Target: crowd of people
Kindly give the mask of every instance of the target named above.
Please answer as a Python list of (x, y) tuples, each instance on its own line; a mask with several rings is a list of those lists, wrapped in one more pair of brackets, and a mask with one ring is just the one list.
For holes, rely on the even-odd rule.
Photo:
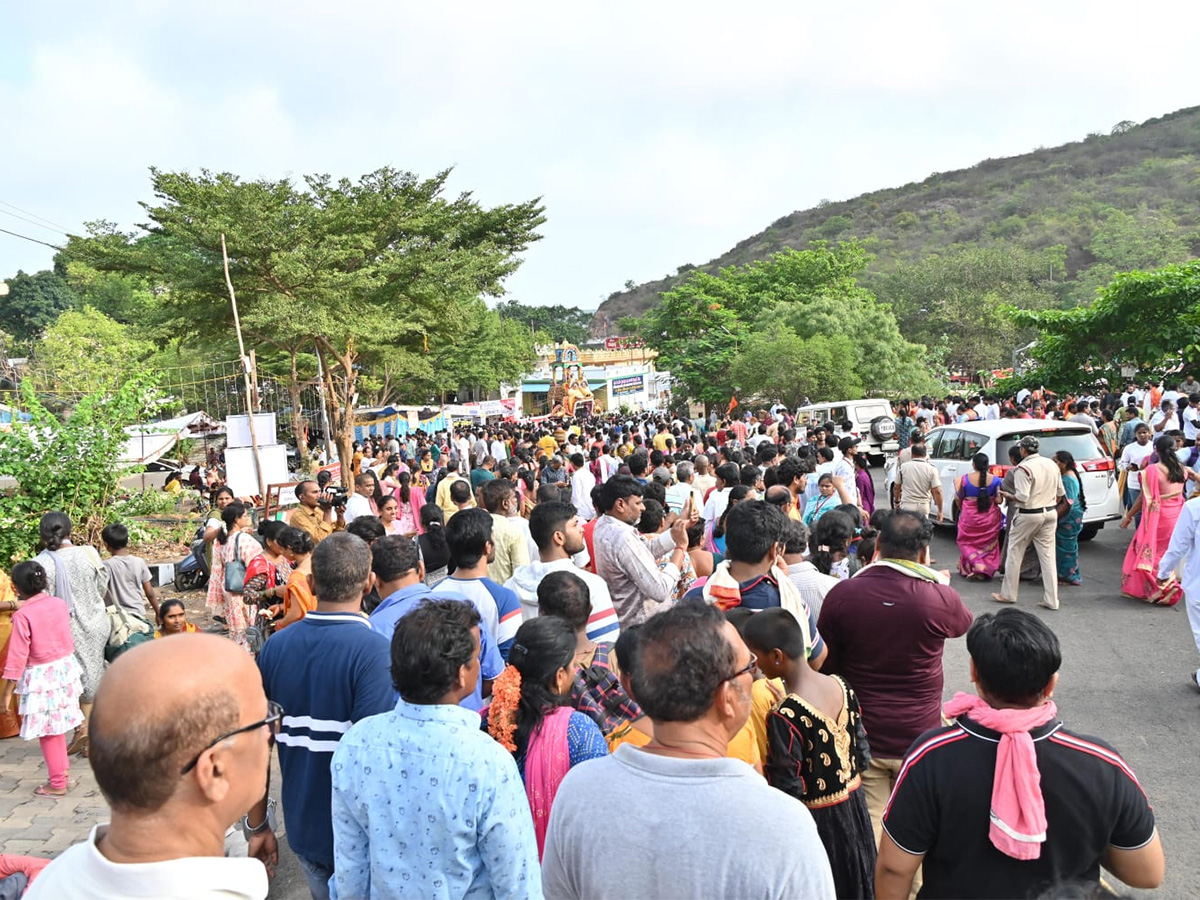
[[(56, 512), (42, 520), (43, 554), (13, 568), (14, 636), (4, 671), (4, 698), (21, 695), (22, 737), (41, 739), (52, 797), (67, 792), (67, 735), (82, 740), (113, 819), (35, 875), (28, 896), (264, 896), (278, 860), (278, 821), (315, 897), (902, 897), (1057, 896), (1056, 890), (1099, 891), (1101, 865), (1134, 887), (1158, 885), (1165, 867), (1150, 805), (1129, 766), (1108, 743), (1066, 730), (1052, 702), (1062, 656), (1052, 629), (1031, 613), (1010, 607), (974, 618), (929, 549), (942, 498), (922, 446), (930, 426), (967, 417), (1062, 414), (1053, 398), (900, 403), (895, 413), (902, 453), (894, 496), (879, 498), (850, 423), (799, 423), (783, 408), (705, 422), (652, 415), (519, 423), (363, 441), (342, 494), (323, 477), (297, 485), (297, 506), (283, 519), (264, 519), (223, 489), (202, 532), (213, 558), (206, 602), (228, 639), (198, 633), (178, 599), (159, 600), (120, 529), (105, 535), (109, 560), (70, 542), (71, 522)], [(962, 578), (1005, 577), (996, 599), (1014, 602), (1030, 544), (1038, 551), (1044, 606), (1057, 607), (1057, 581), (1079, 578), (1070, 558), (1084, 500), (1071, 459), (1041, 457), (1036, 437), (1022, 440), (1003, 479), (982, 459), (956, 484)], [(1161, 594), (1185, 556), (1183, 587), (1200, 586), (1200, 562), (1191, 545), (1200, 511), (1182, 496), (1187, 465), (1162, 433), (1158, 458), (1128, 468), (1142, 477), (1126, 516), (1148, 542), (1124, 585), (1133, 596)], [(105, 662), (109, 602), (155, 606), (159, 637)], [(943, 645), (965, 634), (977, 693), (943, 704)], [(1091, 420), (1092, 398), (1078, 397), (1065, 408)], [(282, 783), (267, 783), (272, 740)]]

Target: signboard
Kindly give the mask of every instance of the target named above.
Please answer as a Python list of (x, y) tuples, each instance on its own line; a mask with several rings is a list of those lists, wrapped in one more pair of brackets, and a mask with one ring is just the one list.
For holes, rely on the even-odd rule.
[(630, 337), (610, 337), (605, 339), (605, 351), (635, 349), (643, 348), (644, 344), (642, 338)]
[(640, 375), (626, 376), (612, 379), (610, 383), (610, 391), (613, 396), (623, 395), (637, 393), (644, 391), (644, 375)]
[(480, 413), (485, 417), (498, 416), (502, 416), (506, 413), (502, 402), (498, 400), (486, 400), (479, 403)]
[[(250, 447), (252, 443), (249, 424), (249, 417), (245, 415), (231, 415), (226, 417), (227, 447), (232, 448)], [(254, 422), (257, 440), (260, 447), (276, 444), (276, 416), (274, 412), (255, 414)]]
[[(253, 497), (258, 495), (260, 490), (257, 470), (252, 449), (248, 447), (226, 447), (226, 482), (237, 497)], [(259, 452), (263, 469), (263, 481), (267, 484), (277, 484), (290, 482), (285, 445), (275, 444), (261, 447)]]

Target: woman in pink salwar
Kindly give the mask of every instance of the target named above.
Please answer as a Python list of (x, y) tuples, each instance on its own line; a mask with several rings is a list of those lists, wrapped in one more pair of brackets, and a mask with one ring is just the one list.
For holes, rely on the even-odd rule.
[(989, 460), (986, 454), (978, 453), (972, 458), (972, 471), (959, 479), (956, 489), (956, 502), (959, 507), (957, 543), (960, 553), (958, 568), (961, 575), (971, 580), (989, 580), (994, 577), (1002, 562), (1000, 537), (1002, 532), (1003, 517), (996, 497), (1002, 480), (989, 472)]
[(1136, 514), (1141, 511), (1141, 520), (1127, 551), (1122, 570), (1122, 595), (1161, 605), (1174, 605), (1181, 597), (1179, 583), (1173, 579), (1162, 582), (1157, 578), (1158, 566), (1167, 549), (1174, 528), (1185, 500), (1186, 472), (1176, 454), (1174, 436), (1161, 436), (1154, 442), (1158, 461), (1143, 470), (1141, 479), (1142, 489), (1138, 498), (1119, 526), (1126, 529)]
[(508, 665), (494, 683), (491, 705), (483, 711), (489, 733), (514, 755), (525, 786), (534, 823), (540, 860), (554, 797), (568, 769), (586, 760), (607, 755), (608, 747), (596, 721), (571, 707), (571, 693), (578, 671), (576, 634), (564, 619), (541, 615), (522, 624), (514, 638)]

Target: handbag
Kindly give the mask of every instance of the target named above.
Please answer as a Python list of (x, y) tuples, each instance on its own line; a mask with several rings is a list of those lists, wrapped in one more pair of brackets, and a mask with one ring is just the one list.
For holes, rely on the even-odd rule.
[(247, 566), (241, 559), (237, 547), (237, 541), (240, 536), (240, 532), (234, 539), (234, 552), (233, 559), (225, 564), (223, 580), (224, 589), (228, 592), (238, 594), (243, 593)]

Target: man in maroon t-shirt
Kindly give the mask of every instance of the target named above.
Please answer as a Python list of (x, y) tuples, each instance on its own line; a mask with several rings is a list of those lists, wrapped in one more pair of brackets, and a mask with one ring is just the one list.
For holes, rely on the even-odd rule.
[(897, 510), (890, 514), (878, 537), (876, 561), (859, 571), (853, 578), (835, 585), (825, 598), (817, 625), (828, 646), (828, 658), (821, 671), (842, 675), (859, 697), (872, 758), (861, 779), (878, 841), (883, 811), (906, 753), (919, 735), (940, 725), (943, 684), (943, 652), (945, 639), (963, 636), (971, 625), (972, 615), (954, 589), (942, 583), (937, 573), (925, 566), (933, 526), (926, 517), (913, 511)]

